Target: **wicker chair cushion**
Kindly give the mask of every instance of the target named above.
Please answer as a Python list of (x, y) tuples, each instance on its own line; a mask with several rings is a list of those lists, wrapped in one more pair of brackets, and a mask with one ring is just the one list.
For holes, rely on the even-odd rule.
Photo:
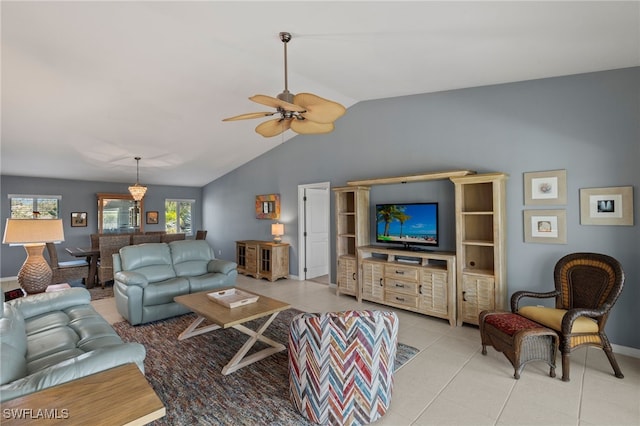
[[(518, 313), (523, 316), (544, 325), (557, 331), (561, 331), (562, 320), (567, 311), (567, 310), (553, 308), (533, 306), (526, 306), (519, 309)], [(597, 322), (587, 317), (579, 317), (574, 322), (572, 328), (571, 333), (598, 333), (598, 326)]]
[(499, 330), (510, 336), (512, 336), (519, 331), (539, 328), (543, 328), (543, 326), (520, 315), (516, 314), (499, 312), (498, 314), (494, 315), (489, 314), (485, 318), (485, 323), (490, 324)]

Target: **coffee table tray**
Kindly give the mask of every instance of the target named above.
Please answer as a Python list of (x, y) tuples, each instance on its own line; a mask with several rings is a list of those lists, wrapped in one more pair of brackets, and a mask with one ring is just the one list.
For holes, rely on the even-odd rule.
[(233, 308), (257, 302), (260, 296), (249, 293), (234, 288), (210, 293), (206, 293), (208, 298), (213, 301), (229, 308)]

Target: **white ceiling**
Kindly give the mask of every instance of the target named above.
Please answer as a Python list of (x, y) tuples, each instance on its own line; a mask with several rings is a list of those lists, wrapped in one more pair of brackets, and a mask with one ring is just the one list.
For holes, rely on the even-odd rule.
[(2, 69), (2, 121), (1, 160), (2, 174), (132, 183), (135, 178), (135, 156), (141, 156), (140, 181), (144, 184), (203, 186), (297, 134), (289, 131), (282, 137), (266, 139), (253, 132), (260, 119), (222, 123), (224, 117), (270, 109), (247, 100), (254, 93), (275, 96), (284, 89), (283, 47), (277, 33), (287, 31), (294, 35), (288, 46), (289, 88), (293, 93), (308, 92), (351, 106), (359, 101), (620, 68), (640, 65), (640, 2), (628, 2), (341, 2), (220, 2), (208, 1), (18, 2), (1, 1)]

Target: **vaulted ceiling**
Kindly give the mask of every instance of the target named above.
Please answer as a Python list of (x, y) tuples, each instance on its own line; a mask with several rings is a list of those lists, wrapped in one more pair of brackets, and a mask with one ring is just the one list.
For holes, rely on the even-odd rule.
[(293, 93), (311, 92), (349, 107), (360, 101), (621, 68), (640, 65), (640, 2), (487, 2), (481, 1), (395, 2), (252, 2), (182, 1), (44, 2), (1, 1), (2, 73), (1, 174), (119, 182), (132, 182), (135, 177), (135, 156), (140, 156), (141, 183), (202, 186), (297, 135), (291, 131), (267, 140), (253, 131), (261, 119), (222, 123), (223, 118), (244, 113), (270, 110), (247, 99), (254, 94), (278, 95), (284, 88), (283, 47), (277, 33), (287, 31), (294, 35), (288, 46), (289, 88)]

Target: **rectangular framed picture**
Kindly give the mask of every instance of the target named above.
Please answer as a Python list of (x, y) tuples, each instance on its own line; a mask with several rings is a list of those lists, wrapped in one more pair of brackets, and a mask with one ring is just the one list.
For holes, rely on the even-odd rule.
[(624, 186), (622, 187), (588, 188), (580, 188), (580, 223), (583, 225), (614, 225), (633, 226), (633, 186)]
[(158, 224), (158, 211), (149, 211), (147, 212), (146, 213), (146, 224)]
[(71, 226), (74, 227), (86, 227), (87, 225), (87, 212), (72, 212), (71, 215)]
[(556, 210), (524, 210), (524, 241), (530, 243), (567, 244), (566, 227), (566, 211), (558, 209)]
[(524, 183), (525, 205), (555, 205), (567, 203), (566, 174), (566, 170), (551, 170), (553, 171), (533, 172), (528, 172), (524, 173)]

